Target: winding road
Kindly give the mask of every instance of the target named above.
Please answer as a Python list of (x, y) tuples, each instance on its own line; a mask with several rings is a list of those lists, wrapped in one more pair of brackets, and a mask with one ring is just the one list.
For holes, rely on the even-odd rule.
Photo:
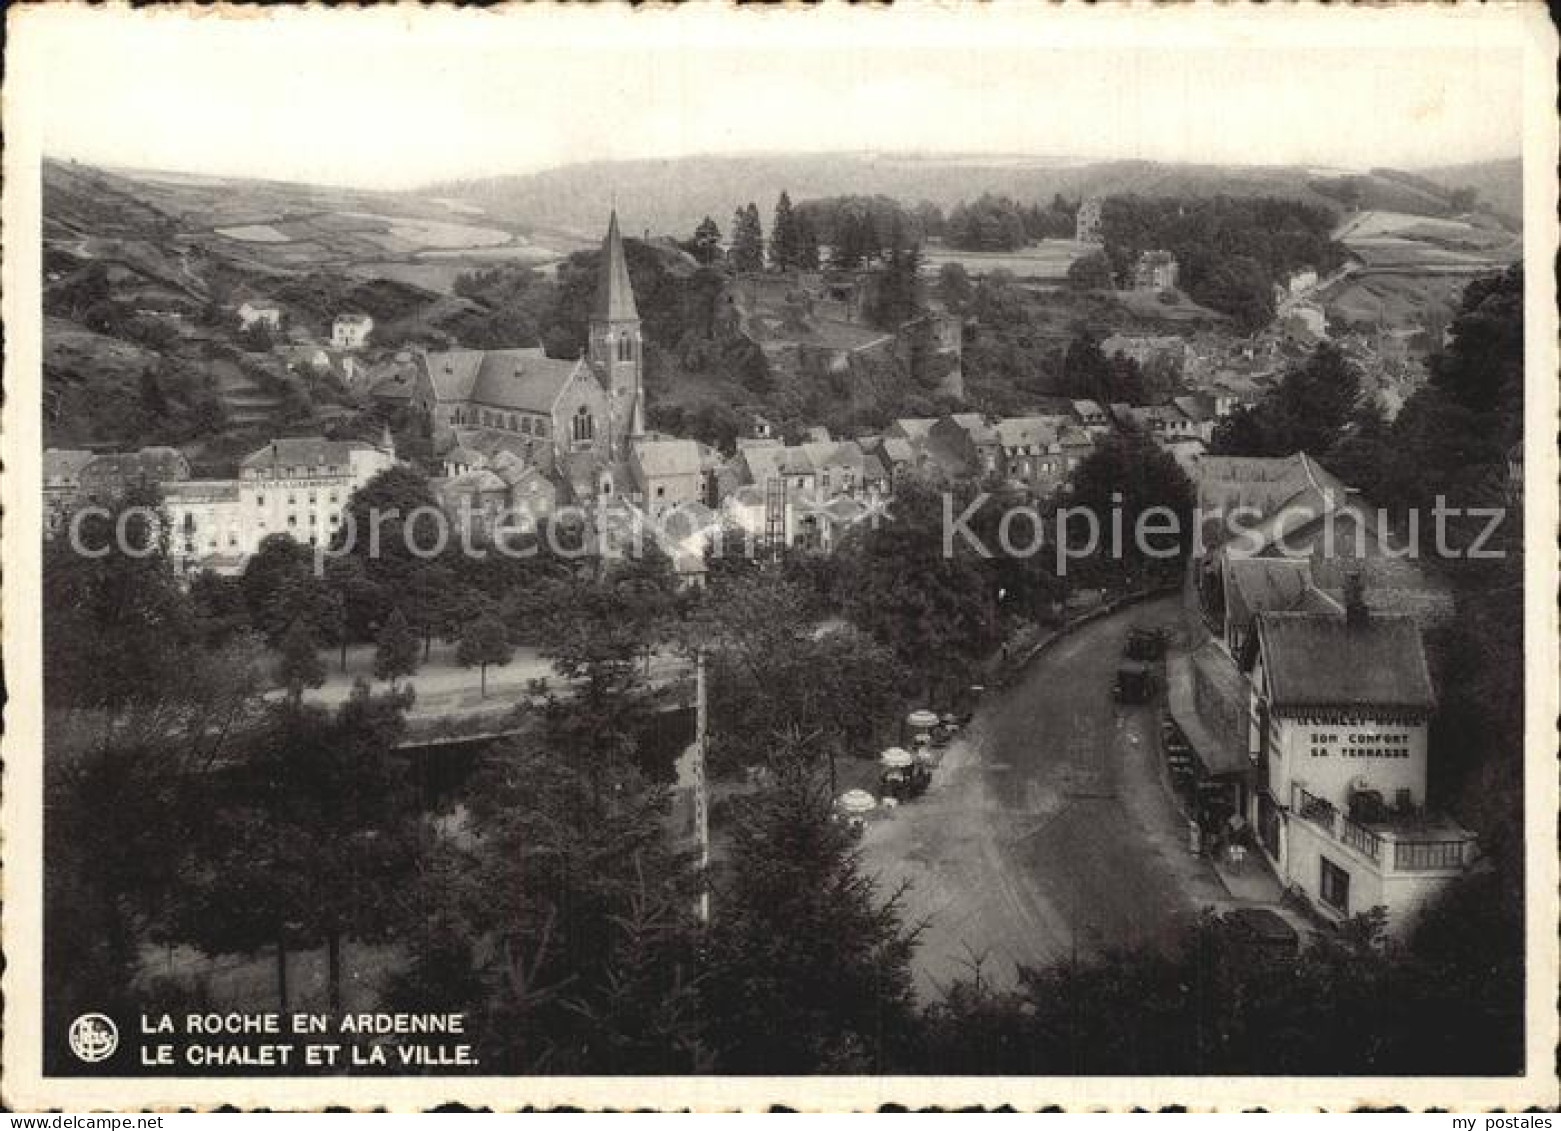
[(1161, 780), (1157, 705), (1124, 707), (1114, 702), (1109, 688), (1128, 627), (1137, 624), (1178, 625), (1178, 600), (1167, 598), (1122, 610), (1076, 630), (1040, 655), (1013, 685), (987, 700), (964, 740), (951, 746), (927, 796), (869, 824), (863, 842), (863, 864), (889, 893), (908, 880), (902, 899), (906, 920), (925, 923), (915, 963), (918, 991), (930, 997), (979, 966), (984, 980), (1011, 985), (1019, 966), (1038, 966), (1112, 947), (1154, 945), (1167, 941), (1205, 905), (1225, 905), (1230, 898), (1208, 865), (1188, 853), (1185, 825)]

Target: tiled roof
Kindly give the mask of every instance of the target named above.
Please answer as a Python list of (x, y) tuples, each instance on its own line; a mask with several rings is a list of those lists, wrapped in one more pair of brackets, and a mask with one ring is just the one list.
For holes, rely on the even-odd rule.
[(81, 450), (57, 449), (46, 449), (43, 454), (43, 474), (45, 482), (55, 479), (72, 479), (79, 475), (80, 471), (98, 457), (96, 452)]
[(1307, 487), (1331, 489), (1342, 499), (1345, 494), (1345, 485), (1301, 452), (1288, 457), (1257, 457), (1205, 456), (1199, 461), (1197, 481), (1198, 505), (1206, 514), (1223, 510), (1228, 512), (1238, 507), (1251, 507), (1264, 517), (1273, 513)]
[(892, 427), (897, 427), (904, 436), (910, 439), (920, 439), (926, 437), (936, 422), (936, 418), (898, 418), (892, 422)]
[(318, 437), (277, 439), (245, 458), (240, 466), (247, 468), (266, 466), (303, 467), (337, 466), (345, 467), (349, 464), (351, 451), (371, 449), (372, 445), (359, 441), (333, 441)]
[(799, 448), (807, 457), (812, 467), (822, 470), (827, 467), (843, 467), (860, 470), (864, 462), (863, 452), (859, 444), (853, 441), (804, 442)]
[(1227, 618), (1236, 625), (1245, 626), (1260, 612), (1290, 610), (1311, 584), (1310, 561), (1278, 558), (1244, 558), (1228, 557), (1224, 560), (1227, 613)]
[(669, 440), (653, 441), (637, 440), (633, 446), (633, 452), (644, 475), (651, 477), (682, 475), (698, 475), (702, 469), (702, 460), (698, 444), (691, 440)]
[(1060, 429), (1065, 422), (1061, 418), (1042, 416), (1024, 416), (1001, 419), (996, 423), (995, 429), (1000, 442), (1005, 448), (1022, 448), (1033, 447), (1044, 449), (1058, 441)]
[(1350, 625), (1344, 616), (1297, 612), (1261, 613), (1257, 620), (1261, 654), (1269, 683), (1271, 704), (1277, 709), (1360, 707), (1430, 711), (1435, 701), (1419, 629), (1409, 617), (1372, 615), (1364, 624)]
[(180, 452), (170, 447), (157, 446), (143, 448), (135, 452), (107, 453), (98, 455), (83, 465), (79, 473), (97, 479), (147, 479), (161, 481), (185, 479), (189, 473), (188, 463)]
[(967, 434), (974, 444), (993, 443), (998, 442), (998, 432), (982, 413), (953, 413), (947, 418)]
[(196, 501), (203, 502), (237, 502), (240, 496), (240, 483), (236, 480), (187, 480), (168, 483), (162, 487), (164, 502)]
[(499, 350), (461, 350), (422, 354), (419, 359), (429, 375), (437, 399), (442, 402), (473, 402), (492, 407), (517, 409), (538, 413), (549, 413), (558, 396), (582, 362), (575, 360), (550, 358), (539, 348)]

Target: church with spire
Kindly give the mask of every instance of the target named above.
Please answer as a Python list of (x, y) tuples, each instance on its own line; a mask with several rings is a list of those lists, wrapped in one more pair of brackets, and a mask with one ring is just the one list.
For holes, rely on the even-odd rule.
[(610, 394), (612, 413), (622, 440), (643, 435), (644, 425), (642, 381), (643, 375), (643, 345), (640, 320), (630, 278), (617, 216), (614, 209), (603, 245), (596, 294), (589, 328), (588, 361)]
[(576, 359), (550, 358), (541, 348), (429, 351), (417, 354), (409, 407), (434, 452), (441, 480), (494, 494), (524, 473), (530, 491), (549, 483), (557, 502), (581, 504), (611, 496), (655, 508), (702, 497), (702, 453), (694, 442), (646, 435), (643, 333), (616, 211), (612, 211), (603, 241), (585, 351)]

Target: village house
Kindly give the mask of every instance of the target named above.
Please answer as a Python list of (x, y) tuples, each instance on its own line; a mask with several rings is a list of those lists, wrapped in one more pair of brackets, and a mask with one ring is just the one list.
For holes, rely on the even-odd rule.
[(360, 350), (366, 346), (374, 325), (373, 320), (368, 314), (347, 312), (338, 315), (332, 323), (331, 341), (333, 348), (340, 350)]
[(989, 478), (1001, 474), (1002, 443), (995, 425), (980, 413), (956, 413), (940, 418), (927, 433), (927, 452), (949, 478)]
[(631, 441), (629, 459), (636, 488), (647, 512), (657, 517), (672, 509), (698, 503), (702, 505), (706, 497), (705, 480), (705, 462), (698, 444), (694, 440), (676, 439), (636, 439)]
[(46, 531), (53, 534), (65, 520), (81, 492), (81, 471), (97, 457), (97, 453), (85, 450), (45, 449), (42, 460), (43, 508)]
[(1178, 274), (1178, 262), (1171, 252), (1163, 250), (1149, 250), (1141, 253), (1131, 268), (1129, 286), (1130, 290), (1155, 291), (1171, 289), (1176, 286)]
[(877, 458), (866, 461), (864, 474), (875, 478), (881, 485), (878, 492), (891, 495), (904, 481), (905, 477), (917, 471), (926, 458), (920, 443), (895, 435), (886, 435), (862, 442), (865, 455)]
[(282, 314), (280, 308), (272, 304), (247, 300), (236, 309), (241, 329), (248, 330), (257, 324), (263, 324), (272, 331), (281, 330)]
[(1075, 426), (1069, 418), (1053, 416), (1028, 416), (999, 419), (995, 425), (1002, 451), (1001, 475), (1007, 480), (1018, 482), (1039, 494), (1051, 494), (1070, 482), (1078, 464), (1093, 451), (1093, 442), (1087, 433)]
[(1134, 361), (1144, 370), (1160, 367), (1165, 367), (1178, 376), (1185, 372), (1188, 356), (1187, 339), (1177, 335), (1143, 335), (1113, 334), (1103, 339), (1100, 344), (1101, 351), (1108, 357), (1121, 355)]
[(191, 477), (191, 469), (185, 456), (175, 448), (164, 446), (148, 446), (133, 452), (99, 454), (78, 468), (76, 475), (78, 486), (77, 501), (105, 504), (121, 496), (132, 486), (164, 485)]
[(1123, 427), (1134, 428), (1147, 434), (1152, 438), (1165, 443), (1201, 439), (1199, 422), (1188, 417), (1175, 402), (1164, 405), (1132, 406), (1112, 404), (1112, 410), (1118, 421)]
[(1412, 925), (1416, 913), (1440, 890), (1464, 872), (1477, 856), (1474, 834), (1427, 809), (1427, 729), (1436, 704), (1419, 630), (1410, 618), (1371, 614), (1353, 584), (1342, 612), (1260, 612), (1255, 639), (1242, 660), (1251, 686), (1249, 752), (1257, 774), (1248, 814), (1261, 850), (1282, 881), (1303, 893), (1319, 913), (1338, 922), (1378, 906), (1387, 910), (1389, 931), (1403, 935)]
[(1317, 271), (1309, 266), (1297, 270), (1274, 286), (1276, 306), (1297, 297), (1317, 286), (1319, 279)]
[(856, 441), (807, 442), (801, 447), (818, 475), (818, 491), (827, 498), (839, 496), (854, 497), (866, 488), (866, 465), (870, 461)]
[(933, 418), (899, 418), (892, 421), (883, 434), (887, 438), (893, 437), (913, 441), (925, 441), (937, 419)]
[(1101, 429), (1108, 428), (1111, 422), (1104, 407), (1094, 400), (1086, 399), (1078, 399), (1070, 402), (1075, 418), (1080, 426), (1087, 429)]

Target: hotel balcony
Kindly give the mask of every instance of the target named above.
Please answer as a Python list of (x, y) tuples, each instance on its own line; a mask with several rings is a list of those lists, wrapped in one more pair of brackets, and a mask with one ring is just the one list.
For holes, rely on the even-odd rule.
[(1475, 835), (1448, 818), (1419, 811), (1387, 812), (1382, 819), (1356, 820), (1328, 801), (1295, 784), (1291, 813), (1326, 833), (1334, 841), (1346, 847), (1384, 876), (1420, 873), (1457, 872), (1472, 864), (1477, 852)]

